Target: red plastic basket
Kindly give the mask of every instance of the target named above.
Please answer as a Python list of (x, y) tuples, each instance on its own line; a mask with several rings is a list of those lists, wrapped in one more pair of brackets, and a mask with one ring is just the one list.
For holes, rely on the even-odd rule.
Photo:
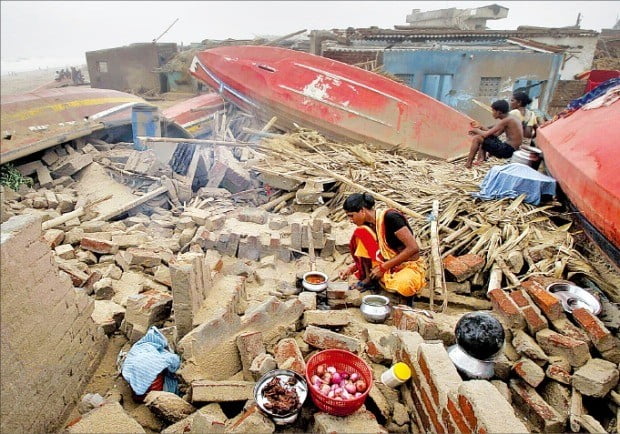
[[(371, 389), (373, 382), (372, 371), (365, 361), (356, 355), (348, 351), (337, 349), (329, 349), (320, 352), (311, 357), (307, 362), (306, 367), (306, 378), (312, 399), (317, 408), (329, 414), (337, 416), (346, 416), (351, 414), (358, 410), (364, 403)], [(367, 389), (362, 395), (357, 398), (346, 400), (336, 400), (323, 395), (312, 387), (311, 377), (315, 374), (316, 369), (319, 364), (325, 364), (328, 366), (334, 366), (339, 372), (344, 371), (350, 374), (357, 372), (367, 385)]]

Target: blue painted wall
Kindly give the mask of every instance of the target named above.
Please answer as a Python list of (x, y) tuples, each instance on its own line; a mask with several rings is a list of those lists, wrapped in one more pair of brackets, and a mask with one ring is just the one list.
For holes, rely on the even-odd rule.
[[(558, 79), (562, 56), (558, 54), (526, 51), (476, 50), (447, 50), (393, 49), (385, 51), (383, 55), (384, 69), (388, 72), (402, 78), (408, 85), (429, 95), (480, 121), (487, 122), (492, 120), (491, 115), (471, 100), (475, 99), (489, 105), (497, 99), (509, 99), (515, 83), (520, 80), (545, 81), (539, 92), (539, 108), (544, 110), (547, 106)], [(481, 77), (499, 77), (500, 84), (496, 95), (484, 97), (480, 95)]]

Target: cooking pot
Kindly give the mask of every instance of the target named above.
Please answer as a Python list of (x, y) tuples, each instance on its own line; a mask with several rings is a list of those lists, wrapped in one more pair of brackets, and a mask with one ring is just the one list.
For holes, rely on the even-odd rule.
[(362, 303), (360, 306), (360, 310), (366, 321), (373, 323), (383, 323), (388, 317), (391, 310), (390, 301), (387, 297), (379, 295), (367, 295), (362, 298)]
[(328, 276), (324, 273), (316, 271), (311, 271), (303, 274), (302, 279), (302, 284), (303, 288), (309, 291), (316, 292), (320, 292), (326, 289), (328, 284)]
[(523, 145), (518, 150), (514, 152), (511, 158), (510, 162), (524, 164), (529, 166), (538, 171), (542, 158), (542, 151), (539, 149), (531, 146)]

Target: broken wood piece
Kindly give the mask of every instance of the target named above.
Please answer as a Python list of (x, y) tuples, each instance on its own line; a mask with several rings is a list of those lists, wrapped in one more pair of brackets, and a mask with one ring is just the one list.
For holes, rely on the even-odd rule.
[(288, 39), (294, 36), (296, 36), (303, 33), (307, 31), (307, 29), (303, 29), (303, 30), (298, 31), (284, 35), (280, 37), (274, 39), (262, 45), (268, 46), (273, 45), (274, 45), (280, 42)]
[(268, 132), (269, 129), (274, 125), (277, 120), (277, 116), (273, 116), (265, 125), (261, 130), (261, 132)]
[(284, 194), (275, 199), (272, 200), (260, 206), (260, 210), (261, 209), (268, 211), (273, 208), (279, 204), (288, 200), (294, 197), (295, 197), (296, 193), (297, 192), (293, 191)]
[(438, 217), (439, 219), (439, 200), (434, 200), (432, 204), (431, 223), (430, 227), (431, 247), (431, 253), (433, 268), (433, 283), (434, 281), (433, 289), (430, 293), (430, 299), (429, 303), (431, 312), (433, 311), (434, 301), (434, 293), (438, 290), (444, 294), (442, 308), (442, 313), (446, 310), (448, 303), (448, 296), (444, 278), (443, 267), (439, 250)]
[(195, 139), (160, 137), (150, 137), (140, 136), (137, 138), (145, 143), (149, 142), (154, 143), (162, 142), (165, 143), (167, 142), (172, 143), (188, 143), (202, 145), (208, 145), (212, 146), (214, 145), (230, 147), (242, 147), (246, 146), (251, 147), (260, 147), (261, 145), (256, 143), (242, 142), (233, 141), (217, 140), (199, 139)]
[(81, 216), (86, 212), (86, 210), (95, 205), (111, 198), (113, 196), (109, 193), (108, 195), (90, 202), (82, 206), (75, 209), (75, 210), (50, 220), (43, 222), (42, 226), (42, 230), (46, 230), (60, 225), (68, 221)]
[(97, 221), (106, 221), (116, 216), (148, 201), (153, 198), (162, 194), (167, 193), (169, 187), (165, 186), (162, 186), (124, 205), (123, 206), (104, 215), (99, 216), (92, 220)]
[(489, 281), (487, 290), (487, 294), (494, 289), (497, 289), (501, 288), (501, 284), (503, 275), (501, 268), (496, 264), (494, 264), (491, 269)]
[(316, 271), (316, 260), (314, 248), (314, 243), (310, 221), (306, 222), (305, 227), (307, 233), (308, 239), (308, 248), (309, 256), (311, 271)]
[[(304, 163), (312, 166), (328, 174), (337, 180), (343, 182), (360, 190), (368, 193), (392, 207), (412, 217), (419, 219), (425, 219), (424, 216), (402, 205), (383, 195), (354, 182), (348, 178), (340, 175), (322, 166), (307, 159), (304, 159)], [(286, 150), (282, 150), (282, 152), (298, 160), (301, 158), (295, 154)]]

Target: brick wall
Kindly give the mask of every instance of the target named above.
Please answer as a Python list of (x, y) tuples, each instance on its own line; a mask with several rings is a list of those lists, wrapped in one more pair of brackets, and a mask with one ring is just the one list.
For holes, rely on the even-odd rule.
[(412, 368), (412, 379), (404, 388), (403, 392), (409, 395), (412, 399), (405, 399), (418, 425), (424, 432), (441, 433), (497, 433), (501, 432), (518, 433), (530, 432), (516, 416), (511, 405), (488, 380), (462, 380), (451, 360), (442, 342), (435, 343), (425, 342), (417, 332), (401, 331), (398, 335), (398, 342), (395, 356), (397, 360), (407, 363)]
[(365, 62), (377, 60), (377, 65), (383, 65), (383, 53), (379, 52), (363, 50), (358, 51), (352, 50), (348, 51), (323, 49), (322, 56), (331, 59), (352, 65)]
[(554, 116), (565, 109), (568, 103), (574, 99), (581, 97), (584, 93), (586, 82), (585, 80), (560, 80), (558, 83), (548, 107), (547, 111), (550, 116)]
[(50, 432), (58, 428), (58, 424), (66, 417), (99, 363), (107, 344), (107, 338), (91, 319), (94, 302), (79, 290), (73, 288), (70, 278), (65, 274), (61, 275), (53, 259), (50, 248), (42, 240), (41, 218), (30, 215), (24, 215), (11, 218), (0, 226), (1, 322), (1, 347), (0, 371), (2, 384), (0, 394), (1, 432)]

